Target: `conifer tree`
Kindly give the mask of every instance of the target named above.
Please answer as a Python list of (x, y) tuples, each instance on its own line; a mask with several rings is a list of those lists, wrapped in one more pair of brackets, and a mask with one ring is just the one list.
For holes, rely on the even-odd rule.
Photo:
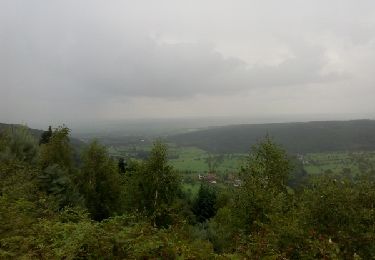
[(52, 136), (52, 128), (53, 127), (49, 126), (47, 131), (44, 131), (41, 135), (39, 142), (39, 145), (43, 144), (47, 144)]
[(125, 158), (120, 158), (118, 161), (118, 169), (121, 174), (124, 174), (126, 171), (126, 163), (124, 159)]
[(70, 144), (69, 135), (71, 130), (65, 126), (60, 126), (54, 130), (48, 142), (49, 143), (41, 144), (41, 153), (40, 164), (43, 169), (49, 166), (54, 164), (58, 164), (61, 168), (72, 169), (73, 165), (73, 150)]
[(53, 195), (57, 201), (60, 207), (80, 205), (82, 201), (74, 181), (75, 181), (77, 173), (73, 163), (73, 150), (70, 144), (69, 137), (70, 129), (65, 126), (59, 126), (58, 128), (54, 129), (47, 143), (43, 143), (40, 147), (40, 160), (39, 162), (41, 170), (40, 176), (38, 176), (40, 188), (48, 194)]
[(199, 222), (203, 222), (215, 216), (216, 212), (216, 193), (213, 187), (210, 187), (209, 184), (203, 183), (202, 183), (199, 190), (198, 195), (195, 202), (193, 206), (193, 212), (196, 216), (196, 217)]

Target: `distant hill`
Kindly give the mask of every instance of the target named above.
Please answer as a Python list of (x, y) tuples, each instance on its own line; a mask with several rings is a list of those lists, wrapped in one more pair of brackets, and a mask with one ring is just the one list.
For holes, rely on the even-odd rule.
[(375, 150), (375, 120), (355, 120), (351, 121), (322, 121), (316, 122), (294, 123), (254, 124), (235, 125), (211, 128), (188, 133), (170, 136), (169, 141), (184, 146), (195, 146), (214, 153), (225, 153), (248, 152), (251, 146), (268, 134), (278, 143), (282, 145), (285, 149), (292, 153), (328, 152), (333, 151), (350, 151)]
[[(31, 133), (35, 138), (39, 139), (40, 137), (43, 132), (43, 130), (41, 130), (29, 128), (29, 129)], [(20, 126), (22, 125), (16, 124), (10, 124), (0, 123), (0, 132), (1, 132), (7, 129), (7, 128)]]
[[(70, 142), (75, 149), (80, 150), (85, 146), (85, 143), (79, 139), (70, 137)], [(38, 140), (43, 132), (45, 131), (43, 130), (29, 128), (32, 135)], [(21, 125), (13, 124), (8, 124), (0, 123), (0, 132), (10, 127), (19, 126)]]

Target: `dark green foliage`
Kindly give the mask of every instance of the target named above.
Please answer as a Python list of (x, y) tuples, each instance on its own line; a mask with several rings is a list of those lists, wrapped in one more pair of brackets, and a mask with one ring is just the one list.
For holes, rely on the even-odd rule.
[(196, 199), (193, 206), (193, 213), (194, 213), (196, 217), (198, 222), (203, 222), (215, 216), (216, 212), (216, 192), (213, 187), (212, 187), (207, 184), (203, 183), (200, 187), (197, 198)]
[(52, 128), (53, 127), (49, 126), (48, 130), (43, 132), (40, 137), (39, 141), (39, 145), (43, 144), (47, 144), (52, 136)]
[(68, 206), (74, 206), (82, 204), (82, 199), (71, 179), (68, 170), (61, 167), (57, 164), (53, 164), (42, 170), (42, 171), (38, 176), (38, 183), (41, 190), (45, 191), (48, 195), (52, 195), (57, 202), (60, 208)]
[(232, 252), (236, 249), (236, 245), (238, 241), (238, 230), (235, 215), (230, 207), (223, 207), (218, 210), (214, 218), (211, 219), (208, 224), (207, 237), (213, 245), (215, 251), (219, 253), (228, 252)]
[(125, 158), (119, 158), (118, 163), (118, 167), (119, 173), (124, 174), (126, 171), (127, 164), (126, 163), (124, 159)]
[(83, 164), (79, 181), (79, 185), (81, 193), (84, 197), (86, 206), (91, 215), (94, 220), (102, 220), (109, 217), (117, 212), (121, 211), (121, 207), (119, 203), (120, 199), (120, 176), (115, 163), (109, 156), (105, 147), (100, 145), (97, 141), (94, 141), (85, 149), (82, 155), (82, 160)]

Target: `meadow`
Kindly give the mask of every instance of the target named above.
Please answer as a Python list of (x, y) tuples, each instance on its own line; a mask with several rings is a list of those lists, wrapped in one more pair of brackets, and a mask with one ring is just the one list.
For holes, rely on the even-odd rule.
[(375, 152), (367, 151), (365, 152), (348, 152), (314, 153), (306, 154), (302, 159), (303, 166), (307, 173), (312, 174), (317, 174), (329, 172), (334, 173), (342, 173), (352, 175), (352, 176), (364, 171), (365, 170), (371, 168), (375, 161)]
[[(168, 143), (169, 151), (169, 163), (177, 170), (188, 173), (203, 173), (214, 172), (218, 174), (237, 172), (246, 159), (246, 154), (237, 153), (229, 154), (213, 154), (196, 147), (187, 147), (177, 146), (172, 143)], [(151, 150), (151, 145), (148, 144), (141, 145), (125, 146), (110, 146), (108, 149), (110, 154), (116, 157), (121, 156), (127, 158), (136, 158), (140, 155), (146, 154)]]
[[(202, 174), (213, 172), (220, 176), (233, 173), (237, 173), (247, 158), (247, 154), (243, 153), (219, 154), (210, 153), (197, 147), (189, 147), (179, 146), (173, 143), (169, 143), (169, 163), (176, 169), (184, 173), (185, 176), (189, 175), (192, 177)], [(297, 156), (298, 160), (302, 163), (304, 170), (309, 174), (334, 173), (356, 175), (365, 169), (369, 169), (369, 165), (375, 165), (375, 151), (364, 151), (362, 152), (335, 152), (309, 153)], [(109, 147), (109, 151), (112, 156), (121, 156), (128, 158), (147, 155), (151, 148), (151, 144), (147, 143), (143, 144), (139, 144), (130, 146), (113, 146)], [(188, 187), (195, 191), (196, 187)]]

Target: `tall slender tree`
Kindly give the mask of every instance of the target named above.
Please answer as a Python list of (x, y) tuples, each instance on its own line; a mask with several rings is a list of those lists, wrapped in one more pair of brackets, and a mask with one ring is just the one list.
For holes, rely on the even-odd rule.
[(136, 170), (128, 179), (128, 184), (131, 195), (132, 193), (131, 205), (147, 215), (153, 219), (154, 225), (158, 225), (158, 220), (162, 219), (166, 214), (175, 199), (180, 187), (180, 179), (178, 173), (168, 164), (167, 157), (167, 145), (160, 141), (156, 141), (150, 153), (150, 157), (145, 161), (139, 164)]
[(240, 225), (245, 229), (249, 231), (260, 223), (267, 223), (269, 220), (269, 214), (279, 210), (288, 193), (291, 189), (286, 186), (289, 174), (291, 170), (291, 165), (286, 152), (276, 144), (267, 136), (264, 140), (254, 146), (249, 156), (246, 164), (242, 169), (241, 176), (242, 184), (237, 193), (233, 212), (237, 213)]
[(110, 157), (105, 147), (101, 145), (96, 141), (94, 141), (83, 151), (82, 158), (83, 165), (81, 169), (81, 175), (79, 179), (79, 185), (81, 193), (84, 197), (86, 206), (88, 209), (93, 219), (100, 221), (120, 211), (120, 176), (115, 162)]

